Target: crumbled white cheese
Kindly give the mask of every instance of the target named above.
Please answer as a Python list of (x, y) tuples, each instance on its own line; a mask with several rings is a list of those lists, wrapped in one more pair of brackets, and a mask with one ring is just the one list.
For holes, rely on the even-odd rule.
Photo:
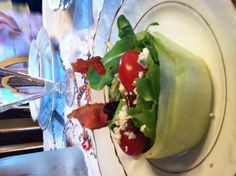
[(136, 87), (135, 87), (133, 91), (136, 95), (138, 95)]
[(133, 92), (136, 96), (136, 98), (133, 102), (134, 105), (138, 104), (137, 103), (138, 95), (136, 87), (135, 87), (133, 91)]
[(146, 127), (145, 123), (144, 126), (143, 124), (140, 128), (140, 130), (143, 134)]
[(128, 150), (128, 146), (125, 146), (125, 151), (127, 154)]
[(128, 138), (129, 140), (137, 138), (136, 137), (136, 135), (131, 131), (128, 131), (124, 132), (124, 135), (128, 136)]
[(141, 78), (143, 77), (144, 73), (145, 72), (141, 71), (138, 73), (138, 77)]
[(130, 131), (126, 131), (125, 133), (124, 131), (124, 135), (129, 136), (130, 135)]
[(117, 127), (116, 126), (113, 130), (115, 134), (116, 133), (119, 132), (119, 128)]
[(120, 144), (121, 135), (119, 134), (112, 133), (113, 135), (113, 137), (117, 143), (118, 144)]
[(121, 136), (119, 128), (115, 127), (113, 130), (113, 134), (112, 132), (114, 138), (117, 142), (119, 145), (120, 143)]
[[(125, 105), (121, 107), (121, 109), (115, 117), (115, 123), (117, 127), (116, 126), (113, 130), (114, 134), (114, 138), (116, 139), (119, 144), (120, 142), (121, 136), (120, 131), (122, 130), (126, 130), (128, 124), (128, 120), (132, 118), (132, 116), (129, 116), (127, 113), (127, 105)], [(128, 136), (128, 139), (134, 139), (136, 137), (134, 133), (132, 132), (127, 131), (123, 134)]]
[(124, 105), (116, 116), (115, 124), (122, 130), (125, 130), (126, 126), (127, 128), (127, 123), (129, 118), (127, 114), (127, 107), (128, 106)]
[(127, 111), (127, 106), (125, 104), (123, 107), (122, 105), (121, 111)]
[(134, 118), (131, 116), (126, 117), (129, 119), (130, 119)]
[(136, 137), (136, 135), (131, 131), (128, 136), (128, 138), (129, 140), (137, 138)]
[(119, 121), (115, 121), (115, 125), (118, 126), (119, 125)]
[(147, 68), (147, 60), (149, 55), (149, 51), (148, 48), (143, 48), (143, 49), (142, 53), (141, 51), (138, 57), (138, 61), (137, 61), (139, 65), (140, 65), (145, 68)]

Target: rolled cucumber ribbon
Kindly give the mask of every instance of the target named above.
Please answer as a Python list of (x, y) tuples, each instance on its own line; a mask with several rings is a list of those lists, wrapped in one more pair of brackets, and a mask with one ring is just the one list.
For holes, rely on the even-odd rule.
[(168, 39), (159, 33), (155, 32), (150, 32), (153, 37), (153, 41), (159, 54), (160, 70), (161, 74), (160, 79), (160, 88), (159, 105), (157, 121), (155, 142), (151, 149), (144, 153), (144, 156), (148, 158), (161, 158), (174, 155), (188, 149), (198, 144), (203, 139), (207, 132), (211, 119), (210, 115), (212, 106), (212, 83), (210, 74), (207, 66), (203, 59), (193, 55), (193, 54)]

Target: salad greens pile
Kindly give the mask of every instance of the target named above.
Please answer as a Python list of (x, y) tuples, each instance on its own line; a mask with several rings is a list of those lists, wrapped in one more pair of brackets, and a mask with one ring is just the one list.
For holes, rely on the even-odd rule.
[[(110, 51), (108, 51), (102, 59), (102, 62), (105, 67), (106, 71), (106, 75), (101, 75), (96, 72), (93, 68), (90, 68), (88, 72), (88, 78), (90, 82), (91, 87), (96, 90), (100, 90), (106, 85), (112, 87), (113, 80), (118, 71), (118, 68), (121, 56), (128, 51), (134, 50), (142, 52), (143, 48), (148, 48), (149, 52), (149, 56), (147, 60), (147, 68), (148, 68), (143, 77), (136, 80), (136, 90), (138, 95), (137, 100), (136, 106), (129, 109), (127, 114), (132, 116), (132, 122), (135, 127), (139, 128), (143, 125), (147, 125), (144, 131), (144, 135), (154, 142), (155, 138), (156, 130), (155, 132), (157, 116), (158, 108), (158, 104), (160, 85), (160, 71), (158, 57), (158, 53), (153, 43), (153, 38), (146, 29), (145, 31), (135, 34), (133, 29), (130, 23), (125, 16), (121, 15), (118, 19), (117, 23), (118, 27), (120, 40), (116, 42)], [(114, 126), (114, 121), (111, 121), (110, 126), (112, 129)], [(158, 25), (157, 23), (153, 23), (150, 25)], [(117, 91), (118, 86), (117, 89), (112, 91)], [(116, 110), (119, 111), (119, 108)]]

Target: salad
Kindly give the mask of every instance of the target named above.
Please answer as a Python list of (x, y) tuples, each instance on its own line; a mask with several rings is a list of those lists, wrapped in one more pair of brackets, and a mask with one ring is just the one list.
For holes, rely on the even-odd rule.
[(109, 102), (103, 105), (102, 104), (86, 105), (75, 110), (69, 115), (69, 118), (77, 118), (81, 124), (92, 129), (100, 128), (104, 126), (109, 126), (115, 139), (126, 154), (133, 156), (143, 156), (149, 158), (161, 158), (171, 156), (186, 150), (198, 144), (204, 137), (208, 129), (211, 119), (210, 115), (212, 106), (212, 83), (208, 68), (203, 59), (199, 58), (156, 31), (155, 28), (158, 28), (158, 23), (152, 23), (143, 31), (135, 33), (130, 23), (123, 14), (117, 19), (117, 24), (120, 38), (108, 52), (101, 58), (97, 56), (93, 57), (86, 61), (79, 59), (72, 66), (75, 72), (86, 74), (92, 88), (96, 90), (100, 90), (107, 86), (109, 87)]

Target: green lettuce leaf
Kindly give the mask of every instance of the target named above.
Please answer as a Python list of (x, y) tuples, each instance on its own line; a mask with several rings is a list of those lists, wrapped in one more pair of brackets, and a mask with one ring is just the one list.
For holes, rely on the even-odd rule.
[(124, 105), (126, 105), (126, 104), (125, 100), (122, 100), (122, 98), (119, 102), (118, 106), (114, 115), (112, 119), (108, 124), (108, 126), (110, 129), (114, 129), (116, 126), (115, 122), (116, 118), (115, 119), (116, 116)]
[(135, 34), (131, 25), (127, 18), (123, 15), (121, 15), (118, 17), (117, 24), (119, 32), (119, 36), (121, 39), (126, 36), (129, 35), (135, 36)]
[(131, 50), (135, 45), (135, 40), (134, 36), (128, 35), (122, 39), (116, 42), (116, 43), (110, 51), (106, 53), (104, 57), (102, 58), (102, 62), (106, 70), (106, 73), (103, 75), (101, 75), (94, 70), (93, 68), (89, 68), (88, 74), (88, 78), (90, 82), (91, 87), (96, 90), (100, 90), (104, 88), (107, 84), (107, 86), (111, 86), (114, 76), (117, 72), (119, 63), (120, 62), (120, 58), (127, 50)]
[(145, 136), (151, 139), (152, 142), (154, 142), (155, 138), (156, 125), (157, 117), (157, 112), (159, 96), (160, 84), (160, 73), (159, 66), (155, 64), (154, 65), (153, 59), (149, 56), (147, 61), (148, 65), (148, 69), (142, 78), (137, 79), (136, 82), (136, 86), (138, 97), (136, 106), (128, 110), (128, 114), (132, 116), (132, 121), (134, 125), (138, 128), (139, 128), (144, 125), (146, 126), (144, 133)]
[(142, 127), (144, 125), (146, 126), (143, 131), (145, 136), (149, 138), (154, 143), (155, 138), (156, 134), (156, 128), (157, 112), (157, 108), (155, 103), (150, 102), (148, 103), (152, 103), (152, 105), (150, 109), (148, 108), (146, 109), (140, 106), (136, 106), (135, 108), (132, 108), (128, 110), (128, 114), (132, 116), (132, 121), (134, 126), (135, 126), (138, 128)]
[(89, 78), (90, 86), (95, 90), (99, 90), (103, 89), (105, 85), (108, 85), (108, 87), (111, 83), (112, 82), (114, 73), (112, 73), (112, 70), (107, 69), (105, 75), (101, 75), (94, 70), (93, 68), (89, 68), (87, 76), (88, 80)]
[(126, 35), (126, 36), (121, 39), (122, 40), (117, 41), (110, 51), (107, 52), (102, 59), (102, 63), (103, 63), (105, 67), (112, 68), (110, 67), (116, 66), (116, 68), (119, 63), (119, 60), (122, 55), (127, 51), (130, 50), (135, 49), (135, 40), (136, 40), (134, 36), (132, 35)]

